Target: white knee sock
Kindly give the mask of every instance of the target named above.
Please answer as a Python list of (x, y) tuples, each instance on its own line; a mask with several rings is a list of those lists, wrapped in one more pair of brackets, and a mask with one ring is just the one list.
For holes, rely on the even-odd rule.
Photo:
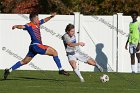
[(138, 73), (140, 73), (140, 63), (138, 63)]
[(135, 69), (135, 64), (133, 65), (131, 65), (132, 72), (136, 72)]
[(11, 69), (10, 67), (9, 72), (12, 72), (12, 68)]
[(79, 78), (82, 79), (83, 79), (83, 78), (79, 70), (78, 69), (77, 67), (75, 70), (74, 68), (74, 71)]
[(103, 72), (103, 69), (97, 62), (95, 66), (101, 71), (99, 72)]

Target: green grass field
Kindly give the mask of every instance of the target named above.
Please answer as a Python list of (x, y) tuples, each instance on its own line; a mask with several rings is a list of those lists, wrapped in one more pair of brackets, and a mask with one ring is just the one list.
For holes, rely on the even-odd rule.
[(102, 83), (99, 79), (99, 78), (103, 73), (95, 72), (97, 73), (89, 72), (82, 72), (83, 77), (84, 77), (86, 82), (82, 83), (81, 83), (76, 75), (72, 72), (70, 72), (70, 76), (67, 76), (59, 75), (58, 72), (52, 71), (15, 71), (10, 74), (8, 78), (8, 80), (2, 80), (3, 75), (3, 71), (0, 71), (0, 78), (1, 76), (0, 83), (0, 93), (140, 93), (140, 74), (135, 74), (117, 73), (104, 73), (108, 75), (109, 75), (110, 79), (110, 81), (106, 83)]

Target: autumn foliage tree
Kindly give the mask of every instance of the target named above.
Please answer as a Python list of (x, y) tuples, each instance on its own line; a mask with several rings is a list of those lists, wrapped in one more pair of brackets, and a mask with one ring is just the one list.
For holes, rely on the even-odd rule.
[(2, 5), (2, 12), (7, 13), (12, 13), (12, 9), (14, 9), (15, 5), (17, 2), (14, 0), (3, 0), (1, 1)]
[(4, 0), (2, 1), (3, 7), (3, 12), (8, 13), (28, 13), (35, 12), (39, 12), (39, 2), (38, 1), (40, 0)]
[(139, 13), (140, 11), (140, 4), (139, 0), (1, 0), (1, 9), (2, 13), (31, 13), (36, 12), (42, 14), (47, 14), (51, 12), (55, 11), (59, 14), (72, 14), (74, 12), (79, 12), (86, 15), (111, 15), (116, 13), (121, 12), (127, 15), (129, 14), (129, 11), (133, 9), (138, 11)]
[(14, 13), (28, 13), (35, 12), (35, 13), (39, 12), (39, 0), (20, 0), (20, 1), (16, 3), (15, 8), (11, 11)]

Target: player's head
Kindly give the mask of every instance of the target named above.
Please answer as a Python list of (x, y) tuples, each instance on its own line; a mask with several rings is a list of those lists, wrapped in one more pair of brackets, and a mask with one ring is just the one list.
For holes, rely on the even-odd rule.
[(31, 21), (36, 24), (39, 22), (38, 14), (34, 13), (32, 13), (29, 15), (30, 21)]
[(136, 20), (138, 16), (138, 12), (134, 10), (132, 11), (131, 12), (131, 16), (133, 20)]
[(68, 24), (66, 27), (65, 31), (68, 35), (72, 37), (75, 33), (75, 28), (73, 24)]

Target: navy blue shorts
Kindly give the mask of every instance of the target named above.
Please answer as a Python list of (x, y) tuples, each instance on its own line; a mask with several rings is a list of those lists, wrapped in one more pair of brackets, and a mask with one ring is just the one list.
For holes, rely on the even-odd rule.
[(30, 45), (29, 48), (29, 52), (27, 54), (28, 57), (33, 57), (37, 54), (45, 55), (43, 54), (45, 54), (47, 49), (48, 49), (49, 46), (44, 45), (40, 44), (33, 44), (35, 45)]

